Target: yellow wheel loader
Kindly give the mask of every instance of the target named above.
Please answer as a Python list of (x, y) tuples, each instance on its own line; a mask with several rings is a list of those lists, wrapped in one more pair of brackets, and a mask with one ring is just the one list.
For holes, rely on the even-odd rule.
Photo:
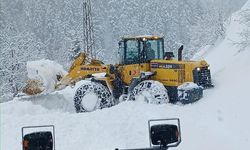
[(80, 53), (72, 65), (67, 75), (61, 79), (59, 83), (56, 85), (56, 89), (61, 89), (69, 85), (73, 85), (80, 80), (89, 80), (79, 87), (75, 93), (74, 100), (76, 112), (86, 112), (113, 106), (118, 103), (125, 100), (134, 100), (139, 96), (143, 96), (145, 101), (149, 103), (159, 104), (169, 102), (174, 103), (179, 102), (184, 104), (193, 102), (199, 100), (203, 95), (203, 88), (213, 87), (211, 79), (209, 64), (205, 60), (197, 61), (190, 61), (182, 60), (182, 54), (183, 46), (180, 47), (178, 51), (178, 59), (174, 59), (174, 55), (173, 52), (166, 52), (164, 49), (164, 41), (163, 37), (157, 36), (137, 36), (133, 37), (123, 37), (119, 43), (119, 48), (118, 52), (119, 56), (119, 63), (114, 65), (107, 65), (98, 60), (93, 59), (88, 64), (86, 61), (86, 54)]

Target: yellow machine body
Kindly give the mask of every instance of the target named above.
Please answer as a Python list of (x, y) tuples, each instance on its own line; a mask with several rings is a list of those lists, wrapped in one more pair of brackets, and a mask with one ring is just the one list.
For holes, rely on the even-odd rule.
[(184, 83), (185, 82), (194, 82), (193, 74), (193, 70), (196, 68), (200, 68), (209, 67), (208, 63), (207, 62), (203, 60), (199, 61), (188, 61), (168, 60), (153, 60), (149, 63), (137, 64), (127, 65), (123, 65), (119, 67), (121, 71), (122, 79), (128, 86), (130, 84), (132, 79), (136, 77), (139, 77), (141, 72), (152, 72), (156, 74), (151, 78), (154, 80), (160, 81), (162, 83), (166, 86), (178, 86)]
[(209, 66), (206, 61), (203, 60), (199, 61), (188, 61), (168, 60), (152, 60), (151, 63), (151, 70), (149, 71), (155, 72), (156, 75), (151, 78), (158, 81), (159, 81), (165, 85), (166, 86), (178, 86), (184, 83), (185, 82), (194, 82), (194, 80), (193, 71), (197, 68), (205, 68), (209, 67)]
[(125, 65), (120, 65), (119, 68), (119, 72), (121, 72), (121, 78), (123, 82), (127, 85), (129, 85), (130, 84), (132, 79), (140, 76), (141, 72), (145, 72), (150, 71), (150, 63), (145, 63), (141, 64), (137, 64)]
[[(87, 64), (86, 62), (86, 58), (87, 58), (85, 53), (80, 53), (76, 59), (74, 61), (71, 66), (67, 75), (63, 77), (62, 78), (59, 83), (54, 87), (57, 89), (61, 89), (69, 85), (73, 85), (78, 81), (87, 78), (91, 77), (92, 74), (101, 73), (108, 73), (109, 67), (109, 65), (106, 65), (102, 63), (102, 62), (98, 60), (92, 59), (90, 63)], [(101, 79), (101, 78), (98, 80), (107, 80), (105, 79)]]
[[(197, 68), (209, 68), (209, 64), (205, 60), (197, 61), (189, 61), (183, 60), (179, 61), (174, 59), (169, 60), (159, 59), (154, 59), (146, 62), (129, 64), (121, 63), (116, 65), (118, 71), (121, 79), (125, 85), (129, 86), (133, 78), (141, 77), (140, 76), (142, 72), (151, 72), (154, 74), (151, 79), (156, 80), (160, 82), (165, 86), (177, 87), (185, 82), (194, 82), (194, 70)], [(88, 64), (86, 64), (86, 56), (84, 53), (80, 53), (80, 55), (76, 58), (69, 71), (68, 75), (64, 77), (59, 84), (67, 85), (72, 84), (78, 81), (89, 77), (93, 74), (100, 73), (107, 73), (105, 80), (111, 80), (107, 83), (109, 83), (115, 78), (114, 74), (110, 73), (110, 65), (106, 65), (101, 62), (97, 60), (93, 60)], [(151, 36), (133, 37), (123, 38), (123, 40), (135, 40), (139, 39), (148, 40), (157, 40), (162, 39), (161, 37)]]

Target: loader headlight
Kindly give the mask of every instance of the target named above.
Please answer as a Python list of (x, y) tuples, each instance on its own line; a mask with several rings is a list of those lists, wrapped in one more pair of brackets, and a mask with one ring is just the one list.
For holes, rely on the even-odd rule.
[(197, 71), (200, 71), (200, 68), (198, 66)]
[(206, 68), (209, 70), (210, 70), (210, 67)]

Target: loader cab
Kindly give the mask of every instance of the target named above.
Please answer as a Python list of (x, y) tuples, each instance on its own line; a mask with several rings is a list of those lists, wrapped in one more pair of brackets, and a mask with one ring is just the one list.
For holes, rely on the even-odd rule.
[(120, 64), (128, 65), (130, 64), (134, 64), (147, 63), (151, 61), (152, 60), (163, 59), (164, 53), (164, 40), (162, 37), (154, 36), (140, 36), (136, 37), (125, 37), (119, 42), (119, 46)]

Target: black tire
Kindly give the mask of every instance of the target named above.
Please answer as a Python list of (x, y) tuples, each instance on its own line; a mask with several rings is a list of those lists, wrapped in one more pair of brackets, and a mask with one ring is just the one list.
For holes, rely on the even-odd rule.
[[(144, 100), (148, 103), (155, 104), (160, 104), (167, 103), (169, 102), (169, 98), (168, 95), (167, 90), (163, 85), (163, 84), (157, 81), (151, 80), (145, 80), (136, 85), (132, 91), (129, 96), (129, 100), (131, 100), (135, 101), (137, 96), (142, 95), (144, 96)], [(146, 92), (146, 96), (145, 94)]]
[(187, 104), (192, 103), (197, 101), (203, 97), (203, 87), (191, 82), (186, 82), (184, 83), (177, 88), (178, 90), (178, 101), (183, 104)]
[[(74, 102), (75, 108), (77, 113), (85, 112), (89, 112), (99, 109), (110, 107), (114, 105), (113, 99), (111, 94), (107, 87), (99, 83), (93, 82), (89, 82), (80, 86), (76, 91), (74, 98)], [(88, 103), (90, 104), (85, 104)], [(88, 97), (89, 95), (89, 99)]]

